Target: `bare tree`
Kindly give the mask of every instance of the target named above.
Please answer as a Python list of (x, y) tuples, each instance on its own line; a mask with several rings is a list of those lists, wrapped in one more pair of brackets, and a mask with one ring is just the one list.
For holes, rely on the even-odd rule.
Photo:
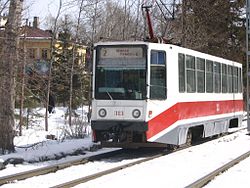
[[(86, 16), (92, 15), (93, 19), (87, 19), (86, 25), (92, 25), (92, 30), (86, 28), (86, 32), (87, 36), (91, 36), (91, 43), (97, 42), (101, 39), (108, 40), (129, 40), (134, 38), (135, 34), (140, 38), (142, 38), (142, 32), (143, 24), (137, 12), (138, 8), (138, 2), (131, 0), (126, 0), (123, 5), (120, 1), (105, 1), (99, 2), (95, 4), (93, 9), (87, 12)], [(90, 39), (86, 38), (85, 40), (87, 41)], [(136, 32), (134, 31), (137, 27)]]
[[(141, 0), (138, 0), (137, 4), (136, 13), (136, 18), (135, 22), (136, 26), (134, 29), (135, 29), (134, 34), (134, 39), (136, 40), (138, 38), (139, 28), (139, 22), (143, 23), (143, 22), (142, 18), (140, 21), (140, 14), (141, 16), (140, 10), (141, 6), (140, 8), (141, 4)], [(140, 36), (139, 34), (140, 38), (142, 35)]]
[(48, 80), (46, 96), (46, 104), (45, 121), (45, 130), (48, 131), (48, 113), (49, 101), (51, 89), (50, 87), (51, 87), (52, 68), (52, 67), (54, 59), (54, 53), (56, 38), (57, 29), (57, 25), (58, 19), (61, 13), (62, 5), (62, 0), (59, 0), (59, 6), (56, 17), (54, 21), (52, 34), (51, 43), (51, 48), (50, 55), (51, 59), (49, 65), (49, 69)]
[(21, 17), (23, 2), (23, 0), (10, 0), (9, 12), (8, 19), (4, 33), (4, 42), (2, 52), (2, 56), (0, 66), (0, 81), (1, 79), (0, 86), (0, 125), (1, 129), (0, 134), (0, 148), (3, 154), (6, 150), (9, 151), (14, 151), (14, 147), (13, 140), (15, 134), (13, 128), (15, 124), (14, 118), (15, 86), (15, 79), (16, 69), (18, 62), (18, 52), (19, 38), (18, 34), (21, 23)]
[(22, 55), (21, 68), (21, 85), (20, 102), (20, 111), (19, 132), (19, 136), (22, 136), (22, 127), (24, 123), (23, 118), (24, 101), (24, 97), (25, 97), (24, 93), (25, 87), (25, 68), (27, 60), (27, 56), (26, 39), (26, 27), (24, 27), (23, 36), (22, 47), (21, 52), (22, 50)]
[(0, 18), (1, 16), (3, 11), (6, 9), (9, 2), (9, 0), (3, 1), (4, 0), (0, 0)]
[(72, 106), (73, 90), (73, 80), (74, 70), (74, 66), (76, 58), (75, 56), (76, 54), (76, 43), (78, 42), (78, 38), (79, 32), (78, 34), (80, 24), (80, 20), (83, 8), (83, 4), (84, 0), (81, 0), (77, 21), (76, 30), (76, 34), (74, 42), (72, 44), (72, 61), (70, 77), (70, 90), (69, 107), (69, 124), (71, 127), (72, 123)]

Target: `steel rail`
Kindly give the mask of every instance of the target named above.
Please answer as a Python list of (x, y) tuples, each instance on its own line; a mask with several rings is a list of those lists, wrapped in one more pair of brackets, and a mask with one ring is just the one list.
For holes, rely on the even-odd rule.
[(165, 152), (167, 153), (163, 153), (159, 154), (149, 157), (136, 161), (126, 164), (122, 165), (106, 170), (86, 176), (60, 184), (50, 187), (53, 188), (66, 188), (75, 186), (85, 182), (99, 178), (99, 177), (113, 173), (138, 164), (152, 160), (156, 158), (162, 157), (163, 156), (169, 154), (169, 152)]
[(4, 176), (0, 177), (0, 185), (2, 185), (11, 182), (15, 180), (21, 180), (29, 178), (40, 175), (42, 175), (58, 171), (59, 170), (75, 165), (83, 164), (87, 163), (92, 160), (95, 160), (99, 159), (103, 157), (107, 157), (107, 156), (116, 154), (122, 151), (120, 150), (122, 149), (118, 149), (116, 150), (103, 152), (96, 155), (92, 155), (80, 157), (79, 159), (74, 159), (66, 162), (62, 162), (57, 164), (52, 165), (38, 168), (31, 170), (18, 173)]
[[(92, 160), (96, 160), (110, 156), (118, 153), (122, 151), (122, 149), (116, 149), (118, 150), (109, 151), (97, 154), (98, 155), (85, 156), (81, 157), (80, 159), (76, 159), (65, 162), (60, 163), (53, 165), (43, 167), (31, 170), (18, 173), (0, 177), (0, 185), (2, 185), (11, 182), (15, 180), (22, 180), (36, 176), (42, 175), (54, 172), (74, 165), (83, 164), (87, 163)], [(175, 152), (188, 148), (188, 146), (181, 146), (180, 148), (173, 150), (163, 154), (160, 154), (161, 156), (169, 154), (173, 152)], [(122, 166), (127, 166), (127, 167), (142, 163), (153, 159), (148, 158), (144, 159), (140, 162), (135, 162), (130, 164), (124, 165)], [(86, 179), (85, 182), (91, 180), (91, 179), (95, 179), (94, 174), (87, 177), (79, 178), (82, 179)], [(208, 140), (204, 140), (194, 144), (194, 145), (201, 144), (205, 142), (212, 140), (210, 139)], [(105, 171), (101, 172), (100, 171), (99, 177), (102, 176), (101, 174), (105, 175)], [(240, 130), (236, 130), (227, 134), (232, 134), (239, 131)], [(123, 169), (126, 167), (118, 166), (120, 167), (115, 167), (118, 169)], [(152, 158), (155, 156), (151, 157)], [(108, 172), (111, 173), (113, 172)], [(72, 180), (75, 181), (77, 180)]]
[[(82, 183), (85, 183), (91, 180), (93, 180), (105, 175), (107, 175), (124, 169), (135, 165), (138, 164), (149, 161), (153, 159), (158, 158), (165, 155), (175, 152), (180, 151), (187, 148), (192, 147), (184, 145), (174, 150), (169, 150), (165, 152), (149, 157), (136, 161), (126, 164), (119, 166), (106, 170), (86, 176), (73, 180), (60, 184), (50, 187), (53, 188), (65, 188), (72, 187), (78, 185)], [(231, 132), (223, 136), (227, 136), (229, 134), (233, 134), (243, 129), (238, 129), (240, 130), (238, 130)], [(201, 144), (208, 141), (204, 141), (197, 142), (195, 145), (197, 144)], [(209, 139), (209, 141), (213, 140), (214, 139)], [(249, 156), (250, 154), (250, 150), (248, 154)], [(192, 185), (190, 186), (193, 188)], [(246, 128), (242, 128), (244, 129)], [(223, 137), (222, 135), (221, 137)], [(194, 188), (196, 188), (195, 186)]]
[(212, 180), (221, 173), (222, 173), (245, 159), (250, 156), (250, 151), (249, 151), (227, 163), (210, 173), (201, 178), (189, 185), (184, 188), (200, 188), (207, 184), (208, 182)]

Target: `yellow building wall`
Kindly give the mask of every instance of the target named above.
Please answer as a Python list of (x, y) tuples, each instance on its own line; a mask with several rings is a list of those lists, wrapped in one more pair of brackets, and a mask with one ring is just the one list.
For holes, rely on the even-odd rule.
[[(31, 49), (35, 51), (35, 53), (34, 58), (30, 58), (29, 55), (30, 54), (27, 54), (27, 58), (30, 59), (40, 60), (45, 58), (42, 58), (42, 52), (43, 50), (47, 50), (47, 60), (51, 59), (50, 54), (51, 44), (51, 40), (49, 39), (26, 39), (25, 41), (25, 45), (27, 53), (29, 53), (30, 48)], [(79, 64), (85, 64), (86, 46), (81, 45), (79, 49), (79, 44), (77, 50), (77, 51), (79, 58)], [(55, 45), (56, 48), (59, 48), (59, 43), (61, 42), (57, 41)], [(20, 43), (20, 45), (21, 49), (24, 45), (23, 46), (23, 41), (21, 38)]]
[[(48, 51), (47, 55), (47, 59), (50, 59), (50, 40), (32, 40), (26, 39), (25, 41), (25, 45), (27, 53), (29, 53), (29, 49), (33, 49), (35, 52), (35, 57), (30, 59), (44, 59), (42, 57), (42, 51), (46, 49)], [(24, 46), (23, 44), (23, 40), (20, 40), (20, 45), (22, 49)], [(29, 54), (27, 54), (27, 58), (29, 59)]]

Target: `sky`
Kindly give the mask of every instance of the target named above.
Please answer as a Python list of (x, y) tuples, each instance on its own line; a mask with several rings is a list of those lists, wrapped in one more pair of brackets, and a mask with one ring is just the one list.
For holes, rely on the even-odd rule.
[[(77, 186), (87, 188), (103, 188), (103, 186), (111, 188), (143, 187), (146, 188), (159, 187), (182, 188), (190, 184), (215, 169), (246, 152), (250, 150), (250, 136), (246, 135), (247, 131), (244, 129), (239, 132), (216, 139), (206, 143), (189, 148), (137, 165), (119, 171), (85, 183)], [(44, 132), (44, 117), (34, 118), (32, 124), (28, 130), (23, 129), (23, 136), (19, 136), (15, 137), (15, 145), (18, 146), (16, 153), (5, 155), (0, 155), (0, 161), (4, 161), (9, 158), (14, 157), (21, 157), (26, 161), (22, 164), (14, 166), (10, 163), (4, 170), (0, 170), (0, 177), (10, 174), (48, 165), (55, 164), (81, 156), (68, 157), (58, 160), (54, 160), (43, 162), (29, 163), (29, 161), (37, 161), (45, 156), (51, 159), (62, 152), (69, 153), (79, 149), (88, 148), (93, 144), (91, 140), (91, 132), (88, 125), (86, 132), (86, 137), (82, 139), (69, 139), (61, 140), (67, 127), (64, 123), (65, 119), (64, 114), (66, 110), (63, 108), (56, 108), (55, 113), (49, 115), (49, 132)], [(138, 158), (111, 161), (111, 159), (90, 162), (86, 164), (74, 166), (50, 174), (39, 176), (5, 185), (1, 186), (4, 188), (29, 188), (50, 187), (58, 183), (62, 183), (71, 179), (79, 178), (84, 175), (88, 175), (123, 164), (138, 160)], [(216, 178), (216, 179), (205, 186), (207, 188), (216, 188), (220, 187), (231, 188), (239, 187), (244, 188), (250, 188), (249, 176), (250, 172), (250, 158), (247, 159)], [(49, 140), (45, 139), (46, 134), (54, 134), (59, 140)], [(87, 106), (83, 109), (78, 109), (77, 114), (83, 114), (86, 119)], [(20, 146), (26, 146), (39, 142), (41, 143), (33, 147), (26, 149), (20, 148)], [(44, 109), (33, 109), (33, 113), (44, 114)], [(102, 152), (109, 149), (101, 149), (96, 152)], [(86, 151), (86, 155), (95, 153)], [(246, 127), (246, 120), (243, 125)]]
[(49, 15), (51, 15), (55, 17), (57, 13), (59, 5), (59, 0), (28, 0), (26, 1), (25, 2), (25, 6), (26, 8), (24, 12), (24, 19), (29, 19), (29, 23), (30, 21), (32, 24), (33, 18), (33, 17), (37, 16), (38, 17), (42, 27), (44, 27), (44, 25), (46, 21), (46, 17)]
[(29, 6), (28, 7), (28, 13), (31, 17), (35, 16), (39, 16), (43, 17), (50, 13), (51, 14), (55, 14), (56, 11), (58, 7), (59, 1), (60, 0), (28, 0), (24, 2), (26, 3), (25, 7)]

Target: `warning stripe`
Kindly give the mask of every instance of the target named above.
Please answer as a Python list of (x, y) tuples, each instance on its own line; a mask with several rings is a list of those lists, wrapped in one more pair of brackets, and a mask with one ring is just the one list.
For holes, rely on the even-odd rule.
[(243, 100), (230, 100), (226, 101), (213, 101), (191, 102), (187, 102), (177, 103), (157, 116), (150, 120), (149, 120), (148, 124), (147, 139), (149, 139), (167, 128), (179, 120), (183, 120), (193, 118), (209, 116), (216, 115), (220, 115), (230, 113), (239, 112), (243, 111)]

